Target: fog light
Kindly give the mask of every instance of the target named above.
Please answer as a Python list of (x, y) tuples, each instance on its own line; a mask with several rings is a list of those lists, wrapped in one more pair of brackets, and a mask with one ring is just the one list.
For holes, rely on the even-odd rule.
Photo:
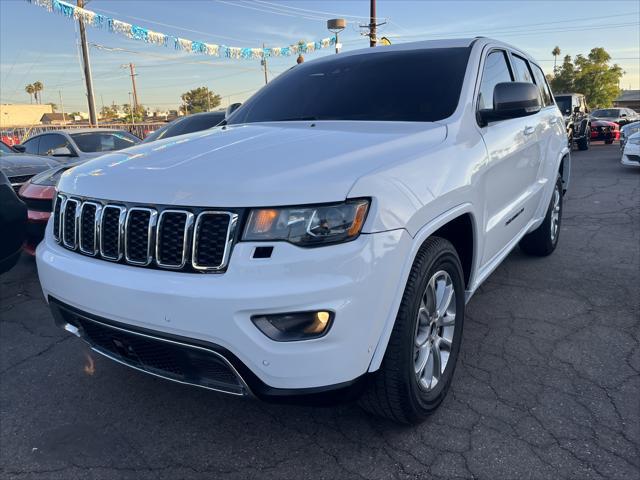
[(333, 312), (325, 311), (314, 311), (310, 312), (301, 312), (277, 314), (259, 315), (252, 316), (251, 319), (256, 326), (266, 335), (270, 338), (277, 341), (289, 341), (304, 340), (321, 337), (327, 333), (331, 325), (334, 316)]

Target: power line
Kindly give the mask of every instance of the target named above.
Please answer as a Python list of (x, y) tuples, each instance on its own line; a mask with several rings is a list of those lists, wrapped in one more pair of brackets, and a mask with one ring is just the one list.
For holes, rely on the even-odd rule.
[(308, 20), (319, 21), (326, 21), (326, 19), (322, 19), (319, 17), (315, 17), (307, 16), (300, 14), (290, 13), (286, 13), (278, 11), (256, 7), (238, 3), (230, 2), (223, 0), (217, 0), (218, 3), (220, 3), (233, 6), (261, 12), (266, 13), (270, 13), (278, 15), (296, 18), (300, 18)]
[(369, 19), (369, 16), (358, 16), (332, 12), (320, 11), (289, 6), (266, 1), (258, 0), (254, 0), (255, 3), (266, 4), (276, 6), (285, 9), (295, 10), (302, 11), (330, 16), (343, 18), (364, 19)]

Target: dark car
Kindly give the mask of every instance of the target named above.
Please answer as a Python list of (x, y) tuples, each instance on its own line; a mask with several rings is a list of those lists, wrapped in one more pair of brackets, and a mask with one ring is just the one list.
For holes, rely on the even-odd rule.
[(594, 110), (591, 115), (598, 120), (603, 120), (616, 123), (621, 126), (640, 120), (640, 115), (632, 109), (626, 108), (609, 108), (603, 109)]
[(590, 145), (590, 123), (589, 112), (584, 95), (577, 93), (566, 93), (554, 95), (555, 101), (563, 116), (567, 130), (568, 140), (571, 148), (575, 143), (580, 150), (587, 150)]
[(207, 112), (194, 114), (176, 119), (159, 129), (153, 132), (144, 139), (142, 143), (147, 143), (164, 138), (168, 138), (189, 133), (205, 130), (219, 125), (225, 118), (225, 111), (217, 111), (213, 112)]
[(34, 176), (49, 169), (59, 166), (59, 164), (56, 160), (40, 156), (23, 154), (19, 153), (9, 146), (0, 141), (0, 169), (8, 178), (11, 185), (15, 192), (18, 192), (22, 185)]
[(25, 204), (19, 200), (6, 175), (0, 170), (0, 205), (3, 205), (0, 209), (0, 245), (0, 273), (4, 273), (13, 267), (19, 258), (25, 235), (27, 219), (27, 209)]
[(618, 124), (609, 121), (601, 120), (597, 120), (593, 119), (591, 123), (591, 140), (601, 140), (605, 142), (605, 144), (612, 144), (616, 140), (620, 139), (620, 132)]

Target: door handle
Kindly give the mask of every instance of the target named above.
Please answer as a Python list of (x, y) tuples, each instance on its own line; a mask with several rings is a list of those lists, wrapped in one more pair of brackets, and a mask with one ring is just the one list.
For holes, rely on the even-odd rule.
[(535, 131), (535, 127), (531, 126), (526, 126), (524, 130), (524, 134), (526, 135), (530, 135), (534, 133)]

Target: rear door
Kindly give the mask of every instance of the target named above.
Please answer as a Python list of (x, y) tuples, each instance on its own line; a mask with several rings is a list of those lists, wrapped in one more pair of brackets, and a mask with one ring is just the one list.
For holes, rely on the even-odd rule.
[[(521, 232), (533, 215), (535, 199), (537, 195), (536, 179), (540, 164), (540, 152), (537, 138), (540, 133), (539, 115), (491, 122), (486, 126), (480, 128), (489, 156), (485, 180), (485, 242), (481, 263), (485, 265), (490, 262)], [(496, 84), (504, 82), (514, 81), (516, 73), (509, 60), (509, 53), (503, 49), (493, 49), (485, 56), (477, 104), (478, 109), (493, 109), (493, 91)]]

